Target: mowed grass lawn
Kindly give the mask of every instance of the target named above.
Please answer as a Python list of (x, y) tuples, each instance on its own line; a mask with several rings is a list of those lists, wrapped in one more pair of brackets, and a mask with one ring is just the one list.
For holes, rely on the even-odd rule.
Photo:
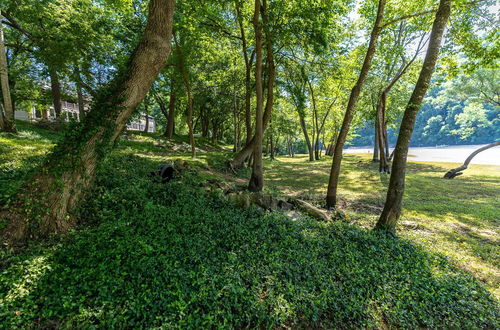
[[(409, 161), (402, 217), (397, 228), (397, 234), (420, 244), (427, 249), (449, 256), (453, 263), (471, 272), (486, 285), (496, 297), (500, 297), (500, 166), (472, 165), (465, 171), (464, 175), (451, 180), (441, 179), (446, 171), (457, 166), (451, 163), (413, 162)], [(366, 227), (374, 226), (382, 210), (390, 175), (378, 174), (378, 163), (372, 163), (370, 155), (352, 155), (346, 154), (343, 160), (339, 190), (339, 205), (346, 213), (348, 221)], [(306, 155), (299, 155), (293, 158), (287, 157), (279, 157), (274, 161), (267, 161), (265, 174), (267, 189), (288, 195), (298, 196), (315, 201), (319, 205), (323, 205), (326, 191), (331, 163), (330, 157), (324, 157), (321, 161), (309, 162)]]

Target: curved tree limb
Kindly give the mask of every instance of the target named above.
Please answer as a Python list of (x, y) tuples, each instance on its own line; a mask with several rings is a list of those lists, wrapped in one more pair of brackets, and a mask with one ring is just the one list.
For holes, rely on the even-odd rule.
[(500, 145), (500, 141), (498, 141), (482, 147), (476, 150), (472, 153), (469, 156), (465, 161), (463, 165), (457, 168), (449, 170), (444, 176), (443, 178), (450, 179), (456, 178), (455, 177), (464, 174), (460, 171), (467, 169), (469, 164), (474, 157), (478, 154), (483, 151), (491, 148)]

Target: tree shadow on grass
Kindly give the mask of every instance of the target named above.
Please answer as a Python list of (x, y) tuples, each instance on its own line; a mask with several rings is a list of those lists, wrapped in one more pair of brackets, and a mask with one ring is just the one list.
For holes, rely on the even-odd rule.
[[(0, 317), (1, 327), (76, 327), (96, 325), (100, 327), (153, 327), (157, 326), (191, 328), (228, 327), (277, 327), (284, 326), (328, 328), (391, 327), (497, 327), (498, 304), (472, 276), (450, 266), (444, 257), (427, 253), (421, 248), (407, 241), (340, 223), (322, 223), (312, 220), (294, 221), (278, 213), (268, 213), (255, 209), (240, 210), (219, 197), (207, 195), (196, 186), (198, 178), (189, 174), (166, 185), (153, 184), (144, 176), (155, 162), (139, 157), (112, 156), (100, 171), (96, 187), (80, 214), (94, 226), (74, 231), (53, 248), (50, 254), (40, 261), (36, 252), (19, 255), (6, 262), (6, 267), (1, 275)], [(115, 171), (127, 167), (126, 171)]]

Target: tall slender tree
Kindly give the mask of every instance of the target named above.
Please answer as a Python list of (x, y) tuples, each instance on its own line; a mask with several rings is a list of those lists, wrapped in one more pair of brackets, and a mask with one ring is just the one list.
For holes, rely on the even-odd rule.
[(10, 91), (9, 81), (8, 74), (8, 67), (6, 55), (5, 50), (4, 38), (2, 24), (2, 14), (0, 10), (0, 84), (1, 84), (3, 111), (0, 108), (0, 130), (15, 133), (16, 129), (14, 118), (14, 111)]
[(333, 160), (330, 175), (326, 198), (326, 204), (327, 208), (335, 207), (337, 198), (337, 189), (344, 145), (346, 141), (349, 130), (356, 108), (357, 103), (363, 86), (370, 69), (377, 46), (377, 41), (382, 29), (382, 23), (386, 1), (384, 0), (379, 0), (375, 22), (371, 34), (369, 44), (363, 64), (358, 79), (351, 92), (341, 129), (337, 138), (334, 150)]
[(262, 152), (263, 128), (263, 105), (264, 101), (263, 96), (262, 67), (263, 62), (262, 47), (262, 24), (260, 19), (261, 5), (260, 0), (255, 0), (255, 6), (253, 20), (253, 24), (255, 32), (256, 69), (255, 71), (256, 93), (256, 108), (255, 131), (253, 150), (253, 161), (252, 172), (249, 184), (249, 191), (261, 191), (263, 188), (263, 175)]
[(444, 33), (451, 11), (451, 0), (441, 0), (434, 21), (426, 54), (419, 77), (404, 113), (394, 154), (394, 158), (387, 196), (383, 211), (376, 225), (375, 229), (382, 229), (390, 231), (394, 231), (401, 212), (402, 202), (405, 185), (405, 176), (408, 150), (417, 114), (420, 108), (436, 65)]
[(251, 106), (252, 89), (251, 82), (251, 74), (253, 58), (253, 52), (251, 57), (248, 54), (248, 44), (246, 36), (244, 23), (243, 18), (242, 10), (243, 2), (240, 0), (236, 0), (235, 5), (237, 16), (238, 23), (240, 31), (240, 35), (242, 44), (242, 50), (244, 58), (245, 66), (245, 118), (246, 138), (245, 143), (248, 144), (252, 138)]

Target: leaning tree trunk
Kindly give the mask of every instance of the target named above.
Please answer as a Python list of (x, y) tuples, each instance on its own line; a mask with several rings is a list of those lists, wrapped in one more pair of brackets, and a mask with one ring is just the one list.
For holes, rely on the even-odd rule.
[(422, 101), (429, 86), (430, 81), (436, 65), (442, 40), (451, 9), (451, 0), (440, 0), (439, 7), (435, 17), (425, 59), (416, 85), (404, 113), (397, 142), (395, 149), (394, 158), (387, 196), (383, 211), (376, 225), (375, 229), (382, 229), (390, 231), (394, 231), (397, 222), (401, 213), (402, 201), (405, 184), (405, 174), (408, 150), (417, 114), (420, 108)]
[(1, 22), (2, 18), (1, 11), (0, 12), (0, 81), (2, 93), (3, 103), (3, 112), (0, 108), (0, 130), (7, 132), (16, 133), (14, 110), (10, 92), (9, 80), (8, 75), (8, 68), (6, 55), (5, 51), (3, 31)]
[(255, 132), (253, 154), (253, 159), (252, 172), (248, 187), (250, 191), (258, 192), (263, 190), (263, 175), (262, 152), (263, 126), (263, 119), (262, 115), (263, 109), (263, 93), (262, 70), (262, 65), (263, 61), (262, 56), (262, 25), (259, 19), (260, 13), (260, 6), (261, 8), (260, 0), (255, 0), (255, 5), (253, 21), (255, 33), (256, 63), (256, 71), (255, 75), (256, 87), (256, 109)]
[(385, 5), (385, 0), (379, 0), (377, 14), (373, 29), (371, 33), (369, 44), (362, 68), (357, 81), (351, 92), (341, 129), (336, 141), (333, 158), (329, 181), (326, 198), (326, 204), (327, 208), (335, 207), (337, 196), (337, 189), (340, 172), (343, 148), (349, 131), (350, 125), (354, 115), (359, 96), (371, 66), (372, 62), (377, 46), (377, 41), (382, 28), (382, 23)]
[(498, 141), (482, 147), (476, 150), (472, 153), (469, 156), (465, 161), (463, 165), (457, 168), (449, 170), (444, 176), (444, 178), (448, 179), (452, 179), (458, 176), (464, 174), (461, 172), (467, 169), (469, 164), (475, 156), (481, 152), (494, 147), (500, 145), (500, 141)]
[(174, 0), (150, 0), (148, 20), (142, 37), (127, 65), (107, 87), (98, 95), (92, 108), (79, 126), (73, 128), (53, 150), (39, 172), (20, 190), (14, 203), (7, 209), (0, 212), (0, 218), (6, 220), (7, 226), (2, 229), (2, 236), (8, 242), (14, 243), (29, 238), (44, 236), (52, 232), (64, 233), (76, 223), (70, 212), (76, 207), (92, 184), (98, 166), (121, 133), (134, 110), (143, 100), (160, 71), (165, 65), (171, 50), (170, 42), (172, 33)]

